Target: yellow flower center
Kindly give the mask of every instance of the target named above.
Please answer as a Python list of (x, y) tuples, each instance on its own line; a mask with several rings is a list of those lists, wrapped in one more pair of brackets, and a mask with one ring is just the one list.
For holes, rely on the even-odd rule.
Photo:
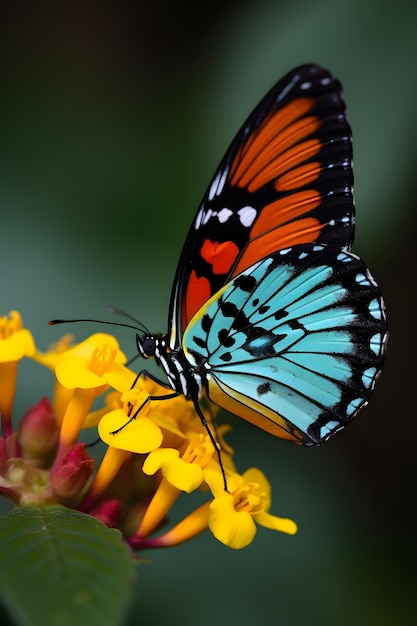
[(117, 354), (117, 350), (112, 346), (108, 344), (103, 345), (95, 348), (88, 364), (88, 369), (92, 372), (99, 376), (101, 376), (108, 371), (110, 367), (113, 363), (115, 359)]
[(207, 435), (200, 434), (190, 442), (181, 458), (185, 463), (197, 463), (201, 468), (205, 467), (212, 457), (214, 452), (214, 447)]
[(247, 483), (233, 494), (234, 498), (234, 507), (237, 512), (242, 512), (244, 511), (252, 515), (255, 515), (265, 510), (267, 499), (267, 494), (263, 491), (258, 483), (251, 482)]
[(8, 316), (0, 316), (0, 339), (7, 339), (16, 332), (22, 329), (22, 319), (18, 311), (11, 311)]

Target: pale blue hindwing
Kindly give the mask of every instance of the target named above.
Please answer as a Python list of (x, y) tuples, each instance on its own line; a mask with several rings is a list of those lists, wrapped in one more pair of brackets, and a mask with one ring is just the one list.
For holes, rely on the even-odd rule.
[(312, 445), (322, 442), (348, 422), (368, 400), (382, 366), (387, 331), (384, 304), (377, 286), (363, 262), (353, 254), (325, 246), (303, 245), (278, 252), (257, 263), (235, 278), (200, 310), (189, 324), (183, 338), (184, 352), (192, 365), (203, 367), (215, 383), (227, 394), (243, 403), (245, 398), (252, 398), (281, 416), (305, 435), (304, 443)]

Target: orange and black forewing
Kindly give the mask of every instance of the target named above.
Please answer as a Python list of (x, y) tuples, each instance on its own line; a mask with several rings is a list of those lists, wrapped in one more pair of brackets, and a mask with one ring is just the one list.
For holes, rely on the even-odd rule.
[(351, 135), (339, 82), (327, 71), (316, 65), (305, 65), (289, 73), (273, 87), (250, 115), (227, 151), (205, 195), (189, 232), (179, 262), (170, 304), (171, 348), (180, 348), (183, 333), (191, 318), (202, 305), (234, 276), (261, 259), (279, 250), (299, 244), (329, 243), (336, 248), (350, 250), (354, 231), (354, 213)]

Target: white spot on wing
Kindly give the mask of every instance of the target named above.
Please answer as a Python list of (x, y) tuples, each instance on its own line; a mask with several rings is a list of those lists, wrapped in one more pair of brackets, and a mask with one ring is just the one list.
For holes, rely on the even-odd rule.
[(203, 224), (205, 225), (211, 217), (213, 215), (213, 211), (210, 209), (209, 208), (205, 215), (203, 220), (202, 221)]
[(241, 224), (246, 227), (250, 227), (256, 219), (257, 213), (256, 209), (250, 206), (246, 206), (239, 209), (238, 213)]
[(211, 185), (208, 193), (208, 197), (209, 201), (211, 201), (222, 192), (228, 173), (229, 169), (226, 167), (223, 171), (219, 171), (215, 177)]
[(208, 193), (208, 197), (209, 201), (212, 201), (216, 195), (220, 177), (220, 171), (215, 177), (211, 185)]
[(229, 168), (225, 168), (220, 178), (217, 190), (216, 195), (220, 195), (220, 194), (223, 190), (226, 179), (228, 174)]
[(202, 222), (202, 218), (204, 214), (204, 204), (203, 206), (198, 213), (196, 217), (195, 224), (195, 228), (197, 231), (200, 227)]
[(230, 217), (233, 214), (231, 210), (227, 208), (224, 208), (216, 214), (220, 223), (225, 223)]

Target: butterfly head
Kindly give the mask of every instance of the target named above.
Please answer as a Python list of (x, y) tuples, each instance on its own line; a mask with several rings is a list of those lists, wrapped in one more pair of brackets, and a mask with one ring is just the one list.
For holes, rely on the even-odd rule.
[(145, 334), (143, 335), (137, 334), (136, 337), (137, 348), (140, 355), (145, 358), (154, 358), (156, 354), (157, 350), (158, 339), (151, 335)]

